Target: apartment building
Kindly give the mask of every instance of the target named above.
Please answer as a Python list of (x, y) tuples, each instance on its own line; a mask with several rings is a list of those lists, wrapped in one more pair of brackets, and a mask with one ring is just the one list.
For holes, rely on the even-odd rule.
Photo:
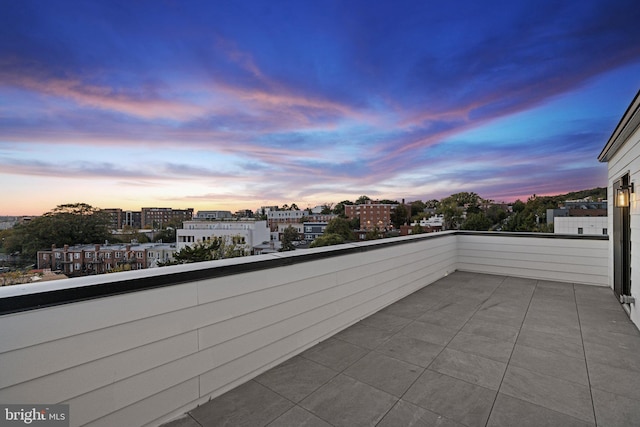
[(150, 228), (155, 229), (162, 228), (163, 225), (170, 222), (180, 222), (192, 220), (194, 210), (193, 208), (183, 209), (149, 207), (145, 208), (143, 207), (141, 211), (141, 228)]
[(396, 209), (397, 204), (386, 204), (368, 201), (365, 204), (345, 205), (345, 216), (349, 219), (359, 218), (360, 222), (360, 228), (363, 230), (370, 230), (375, 228), (382, 229), (387, 229), (392, 228), (391, 217), (391, 212)]
[(254, 248), (266, 242), (270, 242), (271, 237), (266, 221), (241, 220), (235, 221), (205, 221), (194, 220), (183, 222), (183, 229), (176, 229), (177, 246), (177, 250), (180, 250), (187, 246), (191, 246), (197, 242), (203, 242), (209, 240), (213, 237), (225, 237), (230, 238), (239, 237), (241, 244), (245, 246), (246, 251), (251, 254), (255, 253)]

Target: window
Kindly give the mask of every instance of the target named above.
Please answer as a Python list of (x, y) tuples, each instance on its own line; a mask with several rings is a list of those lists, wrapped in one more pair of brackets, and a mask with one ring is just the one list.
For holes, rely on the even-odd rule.
[(579, 228), (578, 229), (578, 234), (583, 234), (583, 228), (581, 227)]
[(608, 229), (607, 228), (603, 228), (602, 230), (602, 234), (605, 235), (609, 234), (608, 233)]
[(76, 270), (80, 270), (80, 263), (75, 263), (75, 268)]
[(122, 256), (122, 252), (116, 252), (115, 255), (116, 258), (121, 258)]
[(93, 253), (91, 252), (86, 252), (86, 258), (91, 258), (93, 257)]
[(56, 259), (60, 259), (61, 258), (61, 254), (59, 253), (55, 253), (55, 257)]
[(144, 254), (143, 252), (137, 252), (137, 258), (143, 258)]
[(74, 259), (80, 259), (80, 253), (74, 253)]
[(44, 260), (48, 260), (48, 254), (43, 254), (43, 258)]
[(111, 257), (111, 252), (106, 252), (105, 254), (104, 252), (104, 256), (106, 259), (110, 259)]

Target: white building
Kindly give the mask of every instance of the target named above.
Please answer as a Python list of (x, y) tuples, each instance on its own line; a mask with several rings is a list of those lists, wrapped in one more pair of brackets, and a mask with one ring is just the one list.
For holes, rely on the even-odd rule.
[(413, 226), (419, 225), (423, 227), (429, 227), (434, 228), (439, 227), (443, 227), (444, 223), (444, 216), (442, 215), (435, 215), (427, 219), (423, 218), (418, 222), (414, 222), (410, 224)]
[(597, 235), (608, 235), (608, 217), (554, 217), (554, 233), (559, 234), (574, 234)]
[(606, 162), (608, 167), (608, 227), (610, 231), (609, 248), (609, 284), (620, 299), (633, 322), (640, 327), (640, 259), (637, 255), (640, 251), (640, 217), (639, 190), (635, 183), (640, 181), (640, 91), (639, 91), (617, 125), (598, 158), (602, 162)]
[(231, 238), (239, 235), (245, 247), (252, 254), (255, 247), (270, 241), (270, 233), (266, 221), (185, 221), (182, 229), (177, 229), (177, 249), (178, 251), (197, 242), (205, 241), (214, 237), (224, 237)]

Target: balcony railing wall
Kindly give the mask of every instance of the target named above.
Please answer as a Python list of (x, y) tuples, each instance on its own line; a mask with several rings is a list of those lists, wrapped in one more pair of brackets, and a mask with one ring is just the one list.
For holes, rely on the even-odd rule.
[[(483, 233), (448, 232), (300, 251), (92, 277), (0, 289), (1, 307), (6, 314), (0, 316), (0, 401), (7, 403), (70, 403), (71, 425), (157, 425), (238, 385), (384, 307), (458, 269), (584, 283), (607, 285), (607, 240), (597, 239), (542, 238), (521, 235), (505, 236)], [(58, 293), (82, 296), (64, 301)], [(29, 300), (51, 306), (29, 307)], [(124, 286), (139, 289), (128, 293)]]

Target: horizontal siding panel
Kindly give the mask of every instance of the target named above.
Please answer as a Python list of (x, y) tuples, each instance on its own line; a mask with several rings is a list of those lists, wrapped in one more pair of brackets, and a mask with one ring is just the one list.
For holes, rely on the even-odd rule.
[[(199, 382), (197, 378), (193, 378), (170, 388), (159, 392), (143, 400), (83, 425), (87, 427), (140, 426), (149, 422), (150, 417), (156, 417), (170, 413), (172, 408), (183, 407), (198, 399), (199, 391)], [(72, 425), (81, 425), (75, 423), (74, 412), (71, 412), (71, 419)]]
[[(105, 328), (5, 353), (0, 354), (0, 366), (12, 366), (12, 369), (3, 369), (0, 375), (0, 387), (10, 386), (31, 379), (56, 372), (106, 357), (197, 329), (197, 324), (198, 315), (197, 308), (190, 308), (123, 324), (119, 324), (109, 328)], [(55, 328), (55, 324), (43, 325), (43, 329)], [(43, 363), (43, 355), (46, 355), (46, 363)]]
[(9, 387), (0, 389), (0, 401), (5, 403), (28, 404), (26, 403), (56, 402), (69, 399), (127, 378), (149, 369), (165, 364), (198, 351), (197, 331), (192, 331), (187, 333), (110, 356), (47, 375)]
[[(2, 316), (0, 324), (0, 353), (80, 334), (161, 314), (197, 305), (197, 287), (191, 283), (137, 292), (63, 305)], [(110, 275), (104, 275), (106, 281)], [(49, 325), (56, 327), (45, 327)]]

